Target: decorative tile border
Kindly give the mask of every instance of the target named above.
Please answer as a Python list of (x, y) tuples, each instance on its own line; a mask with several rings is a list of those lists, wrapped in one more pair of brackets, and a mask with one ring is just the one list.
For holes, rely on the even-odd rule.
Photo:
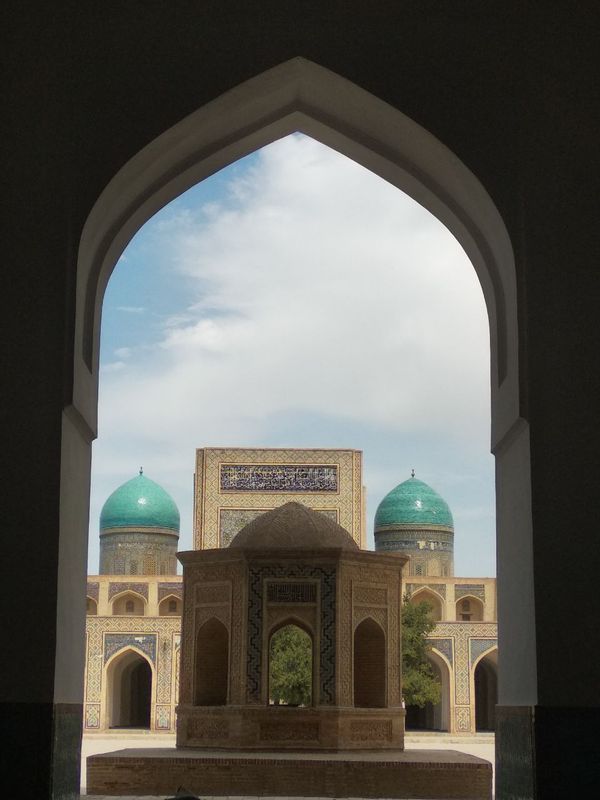
[(269, 565), (260, 567), (251, 567), (249, 571), (247, 664), (247, 698), (249, 703), (261, 703), (263, 627), (263, 582), (265, 578), (319, 578), (321, 586), (320, 683), (319, 688), (320, 705), (333, 705), (335, 701), (335, 618), (336, 569), (307, 565)]

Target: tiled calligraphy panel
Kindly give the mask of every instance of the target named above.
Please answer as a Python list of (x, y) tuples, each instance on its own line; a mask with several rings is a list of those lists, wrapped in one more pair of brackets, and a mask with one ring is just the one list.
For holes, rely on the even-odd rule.
[(298, 501), (310, 508), (322, 512), (336, 512), (337, 520), (359, 543), (362, 535), (362, 460), (360, 451), (340, 450), (323, 450), (208, 448), (197, 452), (196, 463), (194, 545), (196, 549), (226, 546), (238, 530), (252, 518), (251, 512), (262, 513), (290, 501)]

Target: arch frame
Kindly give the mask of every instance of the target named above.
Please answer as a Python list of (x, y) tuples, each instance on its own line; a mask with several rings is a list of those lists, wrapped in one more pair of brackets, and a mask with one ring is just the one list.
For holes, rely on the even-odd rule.
[[(447, 733), (455, 733), (455, 716), (454, 712), (455, 708), (454, 685), (454, 672), (451, 664), (446, 655), (437, 649), (434, 644), (431, 644), (431, 649), (430, 654), (433, 654), (442, 664), (446, 670), (446, 674), (448, 682), (447, 707)], [(443, 717), (443, 696), (440, 701), (442, 704), (442, 719)]]
[(462, 621), (458, 619), (459, 609), (458, 611), (459, 604), (463, 602), (466, 599), (470, 601), (474, 601), (481, 610), (481, 620), (469, 620), (475, 622), (481, 621), (482, 623), (485, 619), (485, 602), (478, 597), (472, 594), (467, 594), (462, 596), (457, 600), (455, 600), (454, 604), (455, 618), (457, 622)]
[[(114, 614), (114, 604), (128, 596), (131, 596), (135, 599), (139, 599), (142, 603), (144, 612), (143, 616), (147, 616), (146, 612), (148, 608), (148, 601), (142, 594), (130, 589), (126, 589), (112, 596), (109, 602), (109, 607), (111, 616), (123, 616)], [(139, 616), (134, 614), (133, 616)]]
[(175, 615), (177, 612), (169, 612), (166, 614), (162, 615), (160, 610), (162, 605), (170, 600), (174, 600), (181, 604), (182, 604), (182, 599), (175, 594), (171, 593), (166, 595), (158, 602), (157, 606), (158, 616), (164, 616)]
[(85, 572), (91, 445), (96, 435), (101, 304), (108, 279), (125, 246), (144, 223), (162, 206), (197, 182), (256, 149), (289, 133), (300, 131), (343, 153), (411, 196), (448, 227), (468, 255), (479, 277), (489, 315), (491, 360), (492, 450), (496, 457), (498, 541), (498, 613), (502, 640), (500, 670), (500, 704), (533, 706), (538, 701), (534, 610), (529, 425), (520, 415), (519, 358), (516, 275), (513, 251), (504, 222), (488, 192), (467, 166), (438, 139), (394, 107), (333, 72), (303, 58), (293, 58), (232, 88), (173, 125), (131, 158), (108, 183), (91, 210), (83, 229), (78, 252), (72, 387), (63, 411), (61, 453), (60, 530), (58, 585), (55, 699), (60, 702), (82, 702), (83, 681), (74, 678), (73, 663), (84, 665), (79, 641), (85, 618), (84, 603), (73, 603), (74, 588)]
[(263, 701), (269, 706), (270, 666), (270, 648), (272, 637), (285, 627), (291, 625), (297, 627), (309, 636), (311, 643), (311, 667), (312, 671), (311, 688), (311, 709), (317, 705), (316, 701), (319, 696), (318, 692), (320, 675), (319, 669), (320, 661), (320, 645), (317, 633), (307, 621), (291, 612), (289, 616), (276, 622), (264, 631), (263, 648), (263, 659), (262, 663), (268, 665), (261, 678), (261, 688)]
[(194, 631), (193, 642), (194, 652), (193, 650), (192, 693), (193, 705), (197, 707), (208, 707), (208, 705), (197, 703), (198, 691), (198, 666), (197, 662), (198, 646), (198, 639), (203, 628), (212, 623), (216, 622), (225, 630), (227, 647), (227, 677), (226, 684), (225, 701), (222, 705), (226, 706), (230, 701), (231, 679), (232, 663), (231, 642), (232, 634), (230, 625), (225, 624), (218, 616), (214, 615), (204, 620)]
[(486, 650), (477, 657), (470, 666), (469, 671), (469, 692), (472, 699), (472, 713), (473, 725), (476, 731), (476, 691), (475, 676), (478, 665), (488, 656), (495, 652), (497, 658), (495, 666), (496, 670), (496, 676), (498, 692), (497, 705), (500, 705), (499, 686), (499, 671), (498, 662), (499, 648), (497, 643)]
[(110, 729), (110, 724), (112, 713), (110, 710), (111, 702), (111, 686), (109, 686), (109, 671), (114, 663), (119, 660), (129, 652), (141, 657), (149, 665), (151, 672), (150, 717), (150, 730), (153, 731), (155, 727), (155, 723), (153, 711), (155, 706), (156, 682), (156, 671), (155, 666), (147, 654), (137, 647), (128, 643), (111, 655), (102, 668), (103, 688), (101, 696), (101, 703), (100, 716), (101, 720), (105, 720), (106, 724), (101, 726), (107, 730)]
[[(372, 615), (368, 614), (352, 626), (352, 640), (351, 644), (352, 652), (352, 673), (351, 677), (352, 693), (352, 704), (354, 708), (390, 708), (389, 672), (390, 668), (389, 659), (390, 654), (388, 633), (378, 621)], [(383, 638), (383, 660), (384, 674), (383, 697), (384, 701), (383, 706), (357, 706), (355, 696), (355, 668), (356, 646), (356, 634), (359, 628), (366, 623), (370, 623), (376, 627)]]
[(416, 597), (416, 602), (424, 602), (419, 599), (418, 595), (429, 594), (439, 602), (440, 619), (435, 621), (445, 621), (444, 619), (446, 615), (446, 599), (442, 597), (443, 596), (428, 586), (424, 586), (412, 592), (409, 602), (412, 602)]

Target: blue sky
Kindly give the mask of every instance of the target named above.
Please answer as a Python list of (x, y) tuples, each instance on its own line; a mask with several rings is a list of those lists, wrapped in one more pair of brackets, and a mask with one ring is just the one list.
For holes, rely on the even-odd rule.
[(89, 571), (95, 573), (98, 565), (98, 518), (103, 501), (118, 485), (136, 474), (139, 466), (174, 496), (182, 515), (181, 549), (191, 548), (194, 453), (201, 446), (349, 447), (363, 449), (370, 538), (376, 505), (389, 490), (410, 475), (411, 468), (448, 501), (455, 519), (455, 572), (459, 575), (495, 575), (494, 466), (489, 450), (489, 332), (483, 297), (474, 271), (460, 246), (439, 222), (407, 196), (358, 165), (309, 138), (296, 134), (269, 145), (199, 184), (161, 210), (136, 235), (123, 254), (106, 289), (102, 320), (99, 434), (93, 452)]

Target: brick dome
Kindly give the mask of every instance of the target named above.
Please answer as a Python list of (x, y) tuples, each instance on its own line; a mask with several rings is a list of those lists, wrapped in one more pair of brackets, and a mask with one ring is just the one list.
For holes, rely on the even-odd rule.
[(338, 548), (352, 550), (359, 550), (356, 543), (344, 528), (324, 515), (297, 502), (289, 502), (279, 507), (262, 514), (239, 531), (230, 544), (230, 548), (271, 549), (301, 549)]

